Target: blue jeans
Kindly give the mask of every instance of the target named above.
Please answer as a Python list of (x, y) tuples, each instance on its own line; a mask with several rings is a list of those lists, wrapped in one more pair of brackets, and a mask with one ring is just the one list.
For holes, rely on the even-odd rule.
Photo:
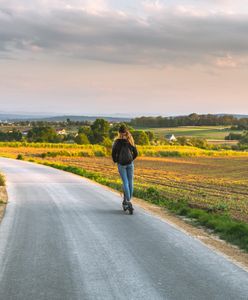
[(130, 201), (132, 197), (133, 193), (133, 183), (134, 167), (134, 163), (132, 162), (131, 164), (127, 165), (122, 165), (118, 164), (118, 170), (121, 177), (123, 183), (123, 187), (125, 198), (128, 201)]

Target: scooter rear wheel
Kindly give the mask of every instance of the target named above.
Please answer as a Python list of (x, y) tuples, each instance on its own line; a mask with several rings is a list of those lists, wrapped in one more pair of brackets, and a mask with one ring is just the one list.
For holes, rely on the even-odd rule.
[(133, 215), (133, 212), (134, 210), (131, 202), (128, 202), (128, 206), (129, 214), (132, 215)]

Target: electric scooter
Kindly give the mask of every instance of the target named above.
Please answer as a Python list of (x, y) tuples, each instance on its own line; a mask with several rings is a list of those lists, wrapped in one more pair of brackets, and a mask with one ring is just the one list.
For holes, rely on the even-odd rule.
[(125, 194), (124, 193), (124, 198), (122, 204), (123, 210), (126, 212), (128, 210), (130, 215), (132, 215), (134, 210), (134, 209), (131, 202), (126, 200)]

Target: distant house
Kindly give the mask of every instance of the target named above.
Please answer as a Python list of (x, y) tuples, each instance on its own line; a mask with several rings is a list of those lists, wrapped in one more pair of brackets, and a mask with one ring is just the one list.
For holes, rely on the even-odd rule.
[(177, 140), (174, 134), (169, 134), (165, 136), (166, 140), (170, 142), (176, 141)]
[(56, 133), (59, 135), (66, 135), (67, 134), (66, 130), (62, 128), (58, 128), (57, 130), (56, 128)]
[(24, 130), (26, 131), (22, 131), (22, 135), (25, 136), (27, 136), (29, 131), (30, 130)]

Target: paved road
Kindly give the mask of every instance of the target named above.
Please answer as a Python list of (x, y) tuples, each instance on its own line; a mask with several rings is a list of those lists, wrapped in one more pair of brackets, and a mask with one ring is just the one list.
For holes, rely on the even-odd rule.
[(140, 209), (136, 209), (134, 216), (126, 215), (120, 210), (120, 197), (106, 189), (80, 177), (47, 167), (21, 161), (0, 158), (0, 168), (7, 175), (8, 183), (9, 202), (4, 220), (0, 226), (0, 300), (34, 300), (129, 299), (181, 299), (185, 300), (218, 299), (248, 299), (248, 273), (210, 250), (201, 243)]

